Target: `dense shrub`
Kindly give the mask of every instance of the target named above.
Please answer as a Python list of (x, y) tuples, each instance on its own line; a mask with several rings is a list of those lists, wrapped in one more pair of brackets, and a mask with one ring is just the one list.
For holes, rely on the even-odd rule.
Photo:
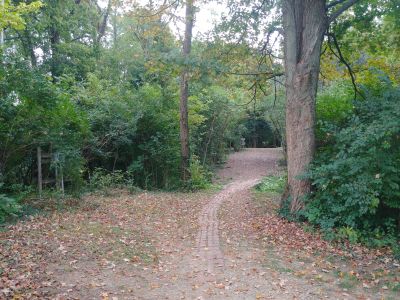
[(284, 190), (287, 179), (286, 176), (266, 176), (268, 177), (264, 177), (262, 181), (256, 186), (256, 189), (261, 192), (266, 192), (276, 194), (281, 194)]
[(21, 208), (21, 207), (17, 202), (17, 200), (11, 197), (4, 194), (0, 194), (0, 223), (3, 223), (7, 218), (15, 216), (20, 212)]
[(380, 239), (385, 232), (396, 236), (396, 225), (400, 220), (400, 89), (387, 85), (384, 92), (379, 96), (367, 96), (366, 100), (354, 102), (354, 115), (348, 120), (347, 125), (337, 132), (332, 133), (333, 143), (329, 150), (320, 151), (307, 176), (312, 180), (315, 191), (311, 196), (304, 211), (304, 215), (311, 223), (319, 225), (323, 230), (328, 231), (334, 228), (342, 228), (339, 233), (343, 234), (347, 233), (354, 241), (366, 236)]
[(196, 155), (192, 155), (190, 162), (190, 172), (191, 176), (190, 180), (188, 184), (190, 189), (197, 190), (205, 189), (209, 187), (211, 182), (212, 173), (206, 170), (206, 168), (201, 164), (199, 159)]
[[(88, 126), (84, 113), (79, 111), (77, 107), (70, 99), (69, 95), (61, 90), (59, 86), (52, 83), (47, 76), (31, 70), (24, 62), (17, 63), (8, 65), (4, 64), (0, 66), (0, 172), (1, 179), (5, 184), (4, 191), (11, 192), (9, 187), (14, 184), (32, 185), (36, 173), (36, 150), (38, 146), (45, 147), (46, 151), (52, 149), (53, 154), (57, 153), (59, 158), (57, 162), (58, 166), (63, 168), (66, 180), (69, 182), (69, 186), (76, 187), (81, 183), (82, 160), (81, 149), (84, 140), (88, 133)], [(51, 168), (56, 167), (52, 164)]]
[(316, 133), (318, 144), (320, 148), (322, 147), (329, 146), (333, 142), (332, 137), (332, 133), (344, 126), (353, 112), (353, 98), (354, 93), (352, 89), (349, 85), (350, 84), (340, 80), (332, 83), (330, 86), (326, 87), (319, 93), (317, 98), (316, 113), (317, 120)]

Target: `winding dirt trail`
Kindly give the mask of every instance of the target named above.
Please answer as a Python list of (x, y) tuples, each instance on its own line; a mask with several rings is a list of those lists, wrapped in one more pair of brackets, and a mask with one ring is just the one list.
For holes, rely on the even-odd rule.
[(197, 249), (201, 262), (204, 266), (204, 270), (210, 274), (214, 274), (223, 272), (222, 268), (224, 267), (224, 261), (222, 252), (220, 248), (219, 235), (219, 230), (218, 210), (224, 200), (241, 191), (246, 190), (253, 186), (257, 183), (257, 180), (248, 180), (246, 181), (234, 182), (224, 187), (222, 191), (212, 198), (212, 199), (204, 208), (201, 213), (199, 220), (199, 224), (200, 228), (197, 240)]
[(230, 156), (229, 160), (224, 169), (219, 172), (220, 181), (232, 180), (229, 184), (225, 185), (222, 191), (215, 195), (202, 211), (199, 220), (200, 229), (197, 240), (197, 250), (205, 271), (213, 275), (217, 273), (223, 273), (224, 261), (223, 254), (220, 248), (219, 235), (218, 228), (219, 230), (218, 210), (224, 200), (240, 192), (246, 191), (258, 183), (263, 176), (276, 172), (277, 166), (277, 162), (281, 155), (279, 149), (247, 149), (246, 151), (238, 152)]

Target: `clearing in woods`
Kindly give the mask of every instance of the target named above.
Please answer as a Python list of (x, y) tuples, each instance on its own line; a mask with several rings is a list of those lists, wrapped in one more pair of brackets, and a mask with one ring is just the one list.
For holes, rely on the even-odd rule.
[(282, 157), (280, 149), (248, 149), (231, 155), (224, 169), (219, 172), (218, 181), (222, 186), (222, 190), (192, 193), (143, 192), (132, 195), (123, 190), (114, 190), (110, 196), (91, 195), (85, 198), (79, 209), (54, 213), (48, 216), (39, 216), (12, 226), (0, 235), (0, 298), (77, 299), (322, 299), (388, 299), (396, 297), (396, 290), (390, 285), (398, 279), (398, 263), (380, 252), (367, 250), (361, 247), (353, 247), (350, 252), (332, 246), (321, 239), (319, 235), (305, 232), (299, 225), (287, 222), (276, 216), (277, 198), (257, 194), (252, 188), (265, 176), (279, 174), (278, 160)]

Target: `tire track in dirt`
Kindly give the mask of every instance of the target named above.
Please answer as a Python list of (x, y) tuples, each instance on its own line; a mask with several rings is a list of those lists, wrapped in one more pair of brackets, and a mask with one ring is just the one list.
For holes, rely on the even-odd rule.
[(276, 155), (271, 157), (266, 156), (267, 160), (263, 159), (262, 154), (265, 154), (266, 150), (248, 149), (233, 155), (232, 156), (226, 168), (220, 172), (222, 179), (232, 178), (234, 181), (228, 184), (217, 194), (209, 202), (203, 209), (199, 218), (199, 231), (197, 239), (197, 254), (200, 264), (199, 269), (212, 275), (219, 273), (223, 273), (224, 261), (223, 253), (220, 248), (218, 226), (219, 228), (218, 210), (223, 201), (231, 197), (237, 193), (249, 189), (258, 183), (265, 174), (269, 173), (268, 167), (274, 170), (277, 160)]
[(224, 265), (223, 255), (220, 248), (218, 229), (219, 225), (218, 215), (218, 210), (223, 201), (237, 192), (243, 190), (247, 189), (255, 185), (258, 180), (249, 180), (241, 182), (236, 181), (226, 186), (221, 192), (214, 196), (210, 202), (205, 206), (200, 215), (199, 220), (200, 229), (197, 240), (197, 248), (200, 259), (206, 266), (204, 266), (204, 271), (213, 274), (222, 269)]

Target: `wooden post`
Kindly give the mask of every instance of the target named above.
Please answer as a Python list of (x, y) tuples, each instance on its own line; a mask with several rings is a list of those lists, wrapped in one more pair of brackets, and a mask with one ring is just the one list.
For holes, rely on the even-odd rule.
[(41, 200), (42, 196), (42, 165), (41, 161), (42, 159), (41, 154), (41, 150), (40, 146), (38, 147), (37, 148), (37, 160), (38, 178), (38, 185), (39, 197)]

